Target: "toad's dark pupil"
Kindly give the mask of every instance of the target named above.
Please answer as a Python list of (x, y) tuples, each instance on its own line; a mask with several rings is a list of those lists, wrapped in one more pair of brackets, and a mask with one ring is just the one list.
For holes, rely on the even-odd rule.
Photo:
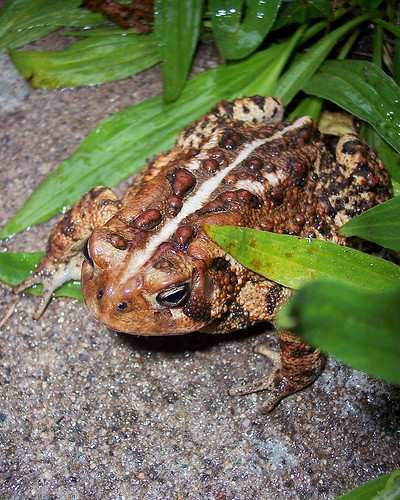
[(173, 307), (182, 305), (187, 299), (189, 295), (189, 285), (190, 284), (186, 283), (181, 285), (176, 285), (167, 290), (160, 292), (157, 296), (157, 301), (162, 305)]
[(185, 290), (183, 289), (172, 293), (166, 297), (164, 297), (164, 301), (174, 304), (178, 303), (183, 298), (185, 294)]

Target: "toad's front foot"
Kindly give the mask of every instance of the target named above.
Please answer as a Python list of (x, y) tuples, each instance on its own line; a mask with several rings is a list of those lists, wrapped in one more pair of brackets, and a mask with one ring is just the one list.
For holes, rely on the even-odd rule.
[(19, 284), (13, 288), (13, 292), (17, 294), (32, 286), (39, 284), (43, 284), (43, 289), (41, 294), (40, 301), (33, 316), (35, 320), (40, 317), (44, 311), (54, 291), (64, 283), (71, 280), (79, 280), (80, 278), (83, 257), (79, 254), (70, 258), (69, 261), (60, 261), (62, 262), (53, 261), (46, 255), (40, 262), (32, 274)]
[(81, 276), (81, 270), (83, 259), (83, 249), (94, 228), (104, 224), (120, 209), (120, 203), (116, 195), (110, 190), (102, 186), (96, 186), (89, 191), (64, 214), (53, 228), (51, 233), (47, 252), (31, 275), (13, 289), (14, 293), (18, 293), (36, 284), (44, 284), (40, 303), (34, 315), (35, 320), (40, 317), (47, 305), (53, 292), (64, 283), (71, 280), (79, 280)]
[(265, 414), (271, 412), (280, 401), (285, 397), (301, 390), (311, 384), (316, 379), (320, 372), (322, 366), (323, 360), (321, 353), (288, 332), (280, 331), (279, 338), (281, 349), (280, 353), (267, 348), (261, 345), (256, 347), (255, 351), (265, 356), (270, 359), (274, 365), (274, 369), (266, 378), (256, 379), (246, 385), (229, 389), (229, 394), (233, 396), (249, 394), (263, 390), (269, 390), (270, 394), (264, 402), (261, 411)]

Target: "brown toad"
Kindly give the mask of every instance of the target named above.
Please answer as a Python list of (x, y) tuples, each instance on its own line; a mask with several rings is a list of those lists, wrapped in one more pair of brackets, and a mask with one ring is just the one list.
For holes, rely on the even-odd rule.
[[(339, 139), (334, 153), (308, 117), (297, 118), (292, 122), (282, 122), (283, 109), (278, 99), (257, 97), (237, 99), (234, 103), (222, 102), (203, 118), (187, 127), (179, 136), (171, 152), (159, 156), (138, 176), (121, 201), (106, 187), (96, 187), (90, 191), (64, 215), (52, 231), (48, 252), (32, 275), (16, 288), (17, 293), (38, 281), (44, 284), (41, 312), (55, 289), (69, 279), (82, 279), (83, 296), (88, 307), (95, 317), (114, 330), (141, 335), (173, 335), (196, 331), (212, 333), (224, 333), (246, 327), (258, 321), (273, 321), (277, 311), (290, 295), (290, 290), (246, 269), (206, 236), (203, 224), (236, 225), (347, 244), (337, 229), (354, 216), (391, 197), (390, 179), (374, 151), (356, 135), (345, 135)], [(269, 412), (282, 397), (303, 388), (314, 380), (320, 371), (321, 357), (318, 352), (289, 333), (280, 331), (279, 336), (281, 353), (273, 355), (278, 369), (263, 382), (232, 392), (236, 394), (267, 388), (272, 390), (262, 409)]]

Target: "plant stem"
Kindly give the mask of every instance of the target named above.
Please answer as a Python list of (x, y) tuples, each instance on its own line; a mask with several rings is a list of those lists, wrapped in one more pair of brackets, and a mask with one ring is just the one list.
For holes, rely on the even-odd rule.
[(377, 24), (374, 28), (374, 31), (372, 47), (372, 60), (378, 67), (382, 68), (383, 43), (383, 27)]
[(346, 59), (347, 56), (358, 37), (360, 33), (360, 29), (356, 29), (346, 41), (341, 50), (337, 58), (338, 60), (342, 60)]

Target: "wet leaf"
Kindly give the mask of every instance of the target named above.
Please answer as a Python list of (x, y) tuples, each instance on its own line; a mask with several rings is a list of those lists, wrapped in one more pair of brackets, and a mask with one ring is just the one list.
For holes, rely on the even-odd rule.
[(209, 0), (208, 4), (210, 9), (213, 33), (217, 46), (222, 57), (226, 59), (240, 59), (245, 57), (252, 53), (262, 42), (272, 26), (280, 6), (281, 0), (257, 0), (250, 2), (242, 0)]
[(357, 236), (366, 240), (371, 241), (385, 247), (396, 251), (400, 251), (400, 196), (394, 198), (370, 209), (351, 220), (340, 228), (339, 232), (345, 236)]
[(316, 74), (303, 86), (303, 90), (308, 93), (334, 102), (344, 109), (372, 125), (377, 131), (396, 151), (400, 152), (400, 87), (375, 64), (364, 61), (347, 60), (345, 61), (328, 61), (323, 64), (320, 71)]
[(244, 266), (272, 280), (291, 288), (297, 289), (307, 281), (318, 278), (325, 278), (345, 282), (369, 289), (378, 290), (400, 286), (400, 267), (382, 259), (374, 257), (359, 251), (328, 242), (315, 239), (309, 240), (287, 235), (277, 234), (248, 228), (231, 226), (205, 226), (206, 233), (225, 250)]
[(363, 288), (353, 283), (341, 283), (333, 281), (315, 281), (308, 284), (294, 294), (278, 315), (277, 328), (287, 329), (300, 336), (309, 344), (331, 354), (341, 362), (379, 378), (400, 385), (400, 316), (399, 312), (400, 296), (400, 286), (394, 289), (377, 291)]
[(30, 83), (34, 87), (51, 89), (58, 87), (67, 87), (99, 84), (114, 80), (126, 78), (146, 69), (161, 61), (156, 45), (154, 35), (138, 36), (132, 33), (128, 35), (121, 30), (120, 34), (110, 34), (101, 36), (91, 36), (75, 43), (66, 50), (50, 52), (10, 50), (10, 58), (17, 69)]
[(283, 1), (272, 29), (279, 29), (283, 27), (295, 23), (305, 23), (313, 19), (320, 18), (328, 18), (332, 7), (330, 0), (310, 0), (306, 2), (302, 0)]
[[(14, 286), (18, 284), (31, 274), (31, 273), (44, 254), (40, 252), (32, 253), (25, 253), (3, 252), (0, 255), (0, 281), (1, 281), (11, 286)], [(64, 296), (74, 298), (83, 301), (80, 283), (79, 281), (70, 281), (61, 286), (54, 294), (54, 296)], [(42, 285), (37, 285), (37, 286), (27, 289), (26, 292), (36, 295), (41, 295)]]
[(179, 96), (185, 83), (190, 67), (194, 51), (198, 40), (203, 8), (203, 0), (198, 0), (194, 2), (191, 0), (156, 0), (155, 5), (155, 22), (154, 27), (162, 62), (164, 100), (168, 102), (172, 101)]
[(83, 0), (53, 0), (50, 2), (46, 0), (8, 0), (0, 11), (0, 52), (8, 48), (18, 48), (42, 37), (54, 31), (63, 26), (69, 26), (80, 27), (104, 23), (105, 19), (101, 14), (95, 14), (85, 9), (79, 7)]

